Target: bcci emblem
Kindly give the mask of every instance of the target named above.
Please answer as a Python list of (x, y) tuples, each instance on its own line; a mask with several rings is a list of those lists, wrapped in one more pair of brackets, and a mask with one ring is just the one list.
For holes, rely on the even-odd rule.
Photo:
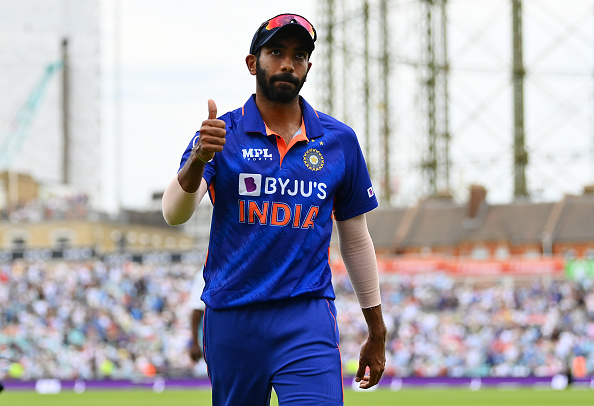
[(316, 149), (308, 149), (304, 155), (303, 160), (305, 164), (310, 170), (317, 171), (321, 169), (324, 165), (324, 159), (321, 153)]

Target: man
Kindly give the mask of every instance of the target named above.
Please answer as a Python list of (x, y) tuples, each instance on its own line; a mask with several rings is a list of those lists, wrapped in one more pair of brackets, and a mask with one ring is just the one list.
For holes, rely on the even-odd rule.
[(202, 272), (197, 272), (194, 277), (188, 301), (191, 311), (190, 321), (191, 325), (192, 339), (189, 354), (191, 359), (196, 362), (200, 360), (203, 354), (202, 349), (202, 341), (203, 337), (202, 322), (205, 308), (204, 303), (201, 299), (201, 295), (204, 287), (204, 281)]
[(188, 220), (207, 190), (214, 206), (208, 256), (204, 269), (205, 287), (202, 298), (206, 304), (204, 319), (204, 354), (208, 367), (214, 405), (268, 405), (273, 387), (281, 405), (343, 405), (343, 394), (339, 339), (328, 255), (333, 219), (337, 224), (341, 253), (368, 326), (369, 336), (361, 351), (356, 379), (362, 388), (370, 388), (378, 383), (385, 366), (385, 327), (382, 316), (377, 269), (373, 245), (367, 229), (365, 213), (378, 206), (358, 142), (353, 130), (333, 118), (315, 110), (298, 94), (312, 65), (309, 60), (316, 38), (316, 31), (306, 18), (292, 14), (282, 14), (264, 22), (254, 35), (246, 62), (249, 72), (256, 77), (256, 91), (243, 107), (217, 118), (216, 103), (208, 100), (209, 115), (183, 154), (179, 171), (163, 195), (163, 214), (169, 224), (180, 224)]

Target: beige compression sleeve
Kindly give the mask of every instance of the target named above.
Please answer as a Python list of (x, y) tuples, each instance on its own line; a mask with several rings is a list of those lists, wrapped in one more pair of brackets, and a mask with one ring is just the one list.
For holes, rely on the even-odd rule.
[(184, 223), (191, 218), (196, 208), (206, 193), (208, 187), (206, 181), (202, 179), (198, 189), (195, 193), (188, 193), (183, 190), (179, 183), (177, 175), (170, 183), (164, 193), (162, 201), (162, 205), (163, 215), (166, 221), (170, 225), (179, 225)]
[(365, 214), (343, 221), (336, 221), (339, 241), (339, 248), (352, 285), (361, 308), (365, 309), (378, 306), (381, 302), (377, 264), (373, 242), (368, 231)]

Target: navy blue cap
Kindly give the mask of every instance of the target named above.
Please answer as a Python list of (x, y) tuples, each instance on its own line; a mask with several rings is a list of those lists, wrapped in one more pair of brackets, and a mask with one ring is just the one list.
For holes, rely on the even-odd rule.
[(278, 15), (262, 23), (253, 38), (250, 48), (250, 54), (254, 55), (259, 49), (269, 41), (278, 33), (282, 31), (293, 30), (294, 34), (302, 37), (305, 41), (310, 52), (314, 50), (315, 46), (314, 43), (317, 38), (316, 30), (309, 21), (300, 15), (287, 13)]

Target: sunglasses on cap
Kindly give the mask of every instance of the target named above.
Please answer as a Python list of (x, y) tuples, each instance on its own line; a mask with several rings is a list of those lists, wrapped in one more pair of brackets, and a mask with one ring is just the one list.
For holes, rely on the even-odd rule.
[(317, 38), (317, 34), (315, 29), (311, 23), (304, 17), (294, 14), (282, 14), (268, 20), (261, 24), (261, 25), (254, 36), (250, 49), (250, 53), (253, 54), (263, 45), (281, 28), (290, 25), (296, 24), (304, 28), (311, 38), (311, 43), (312, 47)]
[(261, 25), (260, 30), (265, 29), (269, 31), (276, 28), (282, 27), (289, 24), (298, 24), (305, 28), (309, 33), (313, 41), (316, 41), (317, 37), (317, 34), (312, 24), (308, 20), (301, 16), (293, 14), (282, 14), (271, 19), (265, 22)]

